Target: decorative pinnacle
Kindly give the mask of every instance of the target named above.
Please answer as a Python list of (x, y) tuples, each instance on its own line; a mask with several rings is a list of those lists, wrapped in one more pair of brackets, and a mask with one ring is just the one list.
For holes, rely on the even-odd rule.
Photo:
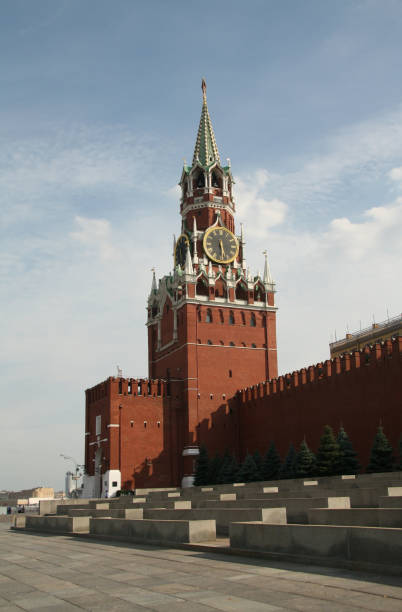
[(206, 90), (207, 88), (205, 78), (202, 78), (202, 83), (201, 87), (203, 92), (203, 102), (206, 103)]
[(206, 83), (204, 77), (202, 80), (203, 102), (200, 121), (193, 158), (193, 165), (198, 161), (203, 167), (207, 167), (216, 162), (220, 163), (219, 153), (217, 147), (214, 133), (208, 109), (206, 95)]

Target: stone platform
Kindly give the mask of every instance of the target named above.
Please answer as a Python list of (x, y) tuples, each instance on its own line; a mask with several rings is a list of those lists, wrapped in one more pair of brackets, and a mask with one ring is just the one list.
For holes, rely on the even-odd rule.
[(202, 550), (185, 550), (143, 545), (129, 545), (79, 537), (43, 534), (21, 531), (11, 531), (5, 523), (0, 526), (0, 612), (20, 612), (25, 609), (42, 612), (69, 612), (86, 610), (100, 612), (142, 612), (146, 611), (169, 612), (282, 612), (286, 611), (335, 612), (364, 612), (368, 611), (399, 612), (402, 608), (402, 578), (299, 564), (248, 558), (236, 555), (227, 556)]

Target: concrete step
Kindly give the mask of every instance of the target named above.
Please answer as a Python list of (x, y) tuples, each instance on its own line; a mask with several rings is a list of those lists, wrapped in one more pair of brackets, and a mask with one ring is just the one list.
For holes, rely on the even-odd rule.
[(259, 499), (246, 499), (224, 502), (220, 502), (215, 500), (209, 501), (201, 501), (197, 503), (197, 508), (209, 508), (213, 509), (224, 508), (230, 509), (243, 508), (286, 508), (287, 518), (287, 523), (308, 523), (308, 509), (313, 507), (322, 508), (350, 508), (350, 501), (348, 497), (330, 497), (320, 498), (276, 498), (275, 500)]
[(394, 508), (362, 508), (340, 509), (324, 509), (310, 508), (308, 512), (309, 523), (313, 525), (334, 525), (379, 527), (402, 528), (402, 509)]
[(402, 509), (402, 496), (385, 496), (379, 498), (379, 507), (382, 508), (398, 508)]
[(252, 551), (276, 559), (291, 560), (332, 566), (349, 567), (365, 570), (369, 569), (380, 572), (394, 573), (398, 575), (402, 574), (402, 529), (374, 527), (304, 525), (274, 525), (263, 523), (230, 523), (230, 545), (233, 552)]
[(159, 544), (204, 542), (216, 540), (216, 525), (214, 520), (152, 520), (148, 519), (138, 520), (111, 518), (89, 518), (89, 524), (90, 534), (135, 541), (152, 541)]
[(89, 532), (89, 517), (51, 516), (32, 516), (26, 515), (25, 519), (25, 528), (30, 530), (51, 532), (56, 533), (60, 532), (67, 533), (74, 533)]
[(106, 517), (128, 519), (143, 519), (143, 508), (130, 508), (110, 509), (106, 510), (88, 509), (79, 509), (71, 508), (67, 510), (69, 516), (83, 516), (100, 518), (101, 517)]
[(183, 520), (216, 520), (216, 533), (219, 535), (228, 535), (229, 531), (229, 524), (234, 521), (260, 521), (270, 523), (286, 524), (287, 520), (286, 515), (286, 508), (212, 508), (202, 508), (187, 510), (178, 510), (150, 509), (144, 508), (144, 519), (157, 519), (172, 520), (176, 519)]

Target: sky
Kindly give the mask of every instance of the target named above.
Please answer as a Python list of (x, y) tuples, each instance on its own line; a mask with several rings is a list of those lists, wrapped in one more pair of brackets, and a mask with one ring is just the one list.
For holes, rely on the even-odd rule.
[(83, 463), (85, 390), (122, 369), (125, 376), (147, 376), (146, 302), (154, 266), (160, 278), (172, 269), (172, 235), (180, 233), (178, 183), (184, 159), (191, 162), (201, 109), (201, 77), (207, 80), (208, 104), (222, 161), (230, 157), (236, 184), (237, 223), (244, 222), (247, 262), (253, 271), (263, 270), (263, 250), (268, 249), (271, 272), (277, 284), (279, 372), (285, 373), (329, 358), (329, 341), (401, 312), (402, 202), (402, 3), (398, 0), (258, 0), (205, 3), (177, 0), (85, 0), (3, 0), (0, 26), (0, 200), (1, 400), (0, 489), (16, 490), (41, 485), (62, 488), (65, 471), (74, 465), (60, 457), (61, 452)]

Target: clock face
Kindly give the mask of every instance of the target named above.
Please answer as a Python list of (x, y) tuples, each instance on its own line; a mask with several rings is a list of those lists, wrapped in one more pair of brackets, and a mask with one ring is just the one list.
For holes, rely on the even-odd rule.
[(181, 234), (176, 242), (175, 249), (175, 266), (179, 265), (183, 268), (185, 263), (187, 250), (189, 246), (189, 242), (188, 238), (185, 234)]
[(237, 256), (239, 247), (237, 239), (234, 234), (224, 227), (214, 226), (205, 231), (203, 242), (204, 249), (209, 258), (218, 263), (231, 263)]

